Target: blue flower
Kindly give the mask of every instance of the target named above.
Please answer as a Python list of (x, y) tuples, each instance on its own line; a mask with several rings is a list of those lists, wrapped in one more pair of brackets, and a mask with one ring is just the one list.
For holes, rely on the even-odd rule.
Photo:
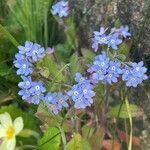
[(132, 74), (131, 75), (131, 70), (132, 68), (126, 65), (122, 70), (122, 79), (123, 81), (127, 81), (130, 77)]
[(46, 90), (41, 81), (35, 82), (33, 82), (30, 76), (26, 77), (22, 76), (23, 82), (20, 82), (18, 85), (21, 89), (18, 94), (23, 97), (21, 98), (29, 103), (37, 104), (41, 101), (40, 100), (44, 99), (44, 93)]
[(102, 51), (102, 54), (95, 57), (95, 59), (93, 63), (88, 70), (88, 73), (90, 70), (90, 73), (93, 73), (92, 76), (93, 79), (96, 80), (100, 81), (104, 80), (105, 76), (107, 72), (107, 70), (109, 66), (109, 59), (104, 51), (103, 53)]
[(108, 28), (104, 29), (106, 28), (102, 27), (100, 28), (100, 32), (96, 31), (94, 31), (94, 38), (92, 39), (93, 41), (92, 48), (96, 51), (98, 50), (98, 46), (100, 43), (100, 45), (104, 44), (108, 44), (108, 39), (106, 38), (109, 38), (105, 35), (105, 31), (106, 32)]
[[(20, 75), (26, 75), (24, 76), (30, 75), (33, 71), (33, 65), (26, 59), (20, 59), (25, 57), (23, 57), (23, 56), (18, 54), (17, 56), (16, 54), (16, 58), (18, 58), (18, 59), (14, 61), (14, 64), (17, 69), (18, 67), (17, 74)], [(20, 57), (20, 58), (17, 57), (21, 56)]]
[(43, 87), (43, 82), (39, 81), (35, 82), (32, 82), (32, 85), (30, 89), (29, 88), (29, 92), (33, 95), (40, 95), (42, 93), (46, 92), (46, 90), (44, 86)]
[(41, 48), (41, 45), (34, 43), (31, 49), (30, 48), (30, 52), (29, 50), (26, 54), (28, 58), (29, 58), (31, 62), (36, 62), (41, 59), (45, 56), (45, 50), (42, 46)]
[(95, 96), (95, 92), (93, 90), (94, 87), (93, 84), (89, 83), (92, 81), (86, 79), (86, 80), (83, 81), (78, 83), (79, 84), (74, 85), (70, 91), (68, 91), (68, 95), (71, 97), (75, 104), (74, 105), (74, 106), (76, 109), (85, 108), (88, 106), (92, 106), (90, 105), (94, 102), (93, 101), (92, 97)]
[(105, 81), (110, 84), (115, 83), (117, 83), (118, 79), (117, 81), (118, 75), (116, 74), (114, 74), (110, 72), (108, 72), (105, 77)]
[(26, 101), (29, 103), (35, 104), (39, 104), (40, 101), (44, 99), (44, 94), (39, 94), (41, 95), (33, 95), (27, 98)]
[(22, 77), (23, 81), (21, 82), (19, 82), (18, 86), (21, 88), (25, 89), (29, 89), (32, 85), (32, 80), (30, 76), (27, 77), (23, 76)]
[(69, 98), (68, 95), (64, 95), (60, 92), (57, 94), (58, 104), (59, 109), (66, 108), (69, 106), (67, 102), (68, 98)]
[(80, 81), (80, 83), (85, 81), (87, 79), (81, 75), (81, 74), (77, 72), (75, 75), (75, 81), (79, 83)]
[(129, 33), (129, 28), (126, 24), (126, 26), (122, 26), (116, 31), (125, 38), (131, 36), (131, 33)]
[(133, 71), (134, 75), (135, 73), (137, 77), (141, 77), (146, 73), (147, 69), (147, 68), (142, 66), (144, 65), (143, 61), (142, 61), (138, 63), (132, 63)]
[(142, 61), (138, 63), (132, 63), (132, 67), (128, 68), (130, 67), (125, 67), (125, 70), (124, 68), (122, 78), (125, 82), (126, 80), (126, 86), (132, 87), (136, 87), (144, 81), (142, 80), (145, 80), (149, 77), (145, 74), (147, 70), (147, 68), (143, 67), (143, 61)]
[(109, 64), (108, 72), (114, 74), (116, 74), (118, 77), (121, 73), (122, 75), (121, 63), (118, 61), (110, 61)]
[(122, 75), (121, 63), (117, 61), (110, 61), (109, 63), (109, 67), (107, 71), (107, 75), (106, 76), (105, 81), (109, 83), (110, 84), (115, 83), (119, 80), (116, 78), (118, 78), (121, 73)]
[(54, 5), (52, 7), (52, 12), (54, 15), (58, 14), (60, 18), (61, 17), (65, 17), (68, 16), (69, 7), (68, 6), (68, 1), (63, 1), (63, 0), (59, 2), (58, 2)]
[(60, 110), (61, 111), (63, 108), (67, 108), (69, 106), (67, 102), (68, 98), (68, 96), (67, 95), (63, 95), (61, 92), (57, 93), (56, 92), (52, 93), (48, 92), (44, 99), (50, 108), (50, 109), (53, 113), (58, 114)]
[(23, 100), (27, 100), (31, 95), (31, 94), (28, 89), (26, 89), (22, 88), (18, 93), (21, 97), (22, 95), (22, 98)]
[(118, 48), (117, 46), (121, 44), (122, 42), (122, 40), (118, 38), (118, 35), (116, 34), (111, 34), (113, 35), (109, 35), (108, 40), (108, 46), (115, 50), (119, 49)]
[(96, 53), (98, 49), (98, 41), (96, 41), (96, 39), (91, 40), (93, 41), (92, 45), (92, 49), (93, 48)]
[(26, 41), (25, 44), (25, 46), (18, 46), (19, 52), (21, 54), (25, 54), (31, 50), (33, 45), (33, 43), (29, 41)]
[(96, 36), (100, 36), (104, 34), (108, 29), (109, 28), (104, 29), (106, 28), (102, 27), (100, 28), (100, 32), (96, 31), (94, 31), (94, 35)]

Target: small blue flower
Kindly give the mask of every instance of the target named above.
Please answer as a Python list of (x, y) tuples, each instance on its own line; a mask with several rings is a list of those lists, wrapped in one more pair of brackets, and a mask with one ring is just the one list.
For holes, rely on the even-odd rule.
[(100, 36), (104, 34), (108, 29), (109, 28), (104, 29), (106, 28), (102, 27), (100, 28), (100, 32), (96, 31), (94, 31), (94, 35), (96, 36)]
[[(19, 61), (24, 60), (26, 59), (25, 55), (18, 53), (15, 55), (15, 60)], [(14, 62), (15, 62), (15, 61), (14, 60)]]
[(102, 54), (95, 57), (95, 59), (93, 63), (88, 70), (88, 73), (90, 70), (90, 73), (94, 73), (92, 75), (92, 79), (100, 81), (103, 81), (107, 72), (107, 70), (109, 66), (109, 59), (104, 51), (103, 53), (102, 51)]
[(29, 41), (26, 41), (25, 44), (25, 46), (18, 46), (19, 52), (21, 54), (25, 54), (31, 50), (33, 45), (33, 43)]
[(58, 104), (59, 109), (66, 108), (69, 106), (67, 102), (68, 98), (69, 98), (68, 95), (64, 95), (60, 92), (57, 94)]
[(22, 96), (23, 101), (24, 100), (27, 100), (31, 95), (31, 94), (28, 89), (23, 89), (25, 88), (21, 89), (18, 93), (21, 97)]
[(119, 49), (118, 48), (117, 46), (121, 44), (122, 42), (122, 40), (118, 38), (118, 35), (116, 34), (111, 34), (113, 35), (109, 35), (108, 40), (108, 46), (115, 50)]
[(108, 44), (108, 39), (106, 38), (109, 38), (105, 35), (105, 31), (106, 32), (108, 28), (104, 29), (106, 28), (102, 27), (100, 28), (100, 32), (96, 31), (94, 31), (94, 38), (92, 39), (93, 41), (92, 47), (95, 51), (95, 53), (98, 49), (98, 45), (100, 44), (100, 45), (104, 44)]
[[(33, 65), (26, 59), (22, 59), (18, 58), (20, 59), (14, 61), (14, 64), (17, 69), (18, 67), (17, 73), (18, 75), (22, 75), (26, 76), (31, 74), (33, 71)], [(17, 57), (20, 55), (15, 56)], [(20, 56), (22, 56), (21, 54)]]
[(29, 91), (32, 95), (40, 95), (42, 93), (46, 92), (46, 90), (44, 86), (43, 87), (43, 82), (39, 81), (35, 82), (34, 83), (33, 81), (32, 86)]
[(81, 74), (77, 72), (75, 75), (75, 81), (79, 83), (79, 82), (83, 82), (87, 79), (81, 75)]
[(131, 35), (131, 33), (129, 33), (129, 28), (126, 24), (126, 26), (122, 26), (116, 31), (125, 38), (132, 36)]
[(124, 68), (123, 70), (122, 68), (122, 79), (123, 81), (127, 81), (130, 77), (132, 74), (131, 75), (131, 70), (132, 68), (126, 65)]
[[(75, 85), (74, 85), (70, 91), (68, 91), (68, 95), (71, 97), (75, 104), (74, 105), (74, 106), (76, 109), (85, 108), (88, 106), (92, 106), (90, 105), (94, 102), (93, 101), (92, 97), (95, 96), (95, 92), (93, 90), (94, 87), (93, 84), (89, 83), (92, 81), (85, 79), (87, 80), (82, 81)], [(84, 76), (83, 78), (85, 78)]]
[[(129, 69), (127, 70), (128, 76), (126, 76), (126, 74), (124, 70), (122, 71), (124, 71), (123, 74), (122, 79), (126, 81), (126, 86), (132, 87), (136, 87), (144, 81), (142, 80), (145, 80), (149, 77), (145, 74), (147, 70), (147, 68), (143, 67), (143, 63), (144, 64), (142, 60), (141, 62), (137, 63), (132, 63), (132, 69), (131, 66), (129, 71)], [(125, 68), (126, 70), (126, 67)]]
[(109, 64), (108, 72), (111, 73), (116, 74), (118, 77), (120, 73), (121, 74), (122, 74), (121, 63), (118, 61), (110, 61)]
[(132, 63), (133, 71), (134, 75), (135, 73), (137, 77), (141, 77), (146, 73), (147, 69), (148, 68), (143, 67), (144, 64), (142, 60), (141, 62), (137, 63)]
[(22, 76), (23, 81), (21, 82), (19, 82), (18, 86), (21, 88), (25, 89), (29, 89), (32, 85), (32, 80), (30, 76), (26, 77)]
[(44, 95), (42, 94), (38, 95), (33, 95), (27, 98), (26, 101), (29, 103), (35, 104), (39, 104), (40, 101), (44, 99)]
[(63, 95), (61, 92), (57, 93), (56, 92), (52, 93), (48, 92), (44, 99), (49, 106), (51, 111), (56, 114), (60, 113), (58, 112), (60, 111), (64, 108), (67, 108), (69, 106), (67, 102), (67, 101), (69, 97), (67, 95)]
[(41, 48), (41, 45), (34, 43), (31, 49), (29, 49), (31, 50), (27, 52), (26, 55), (29, 59), (31, 62), (36, 62), (41, 59), (45, 56), (45, 50), (42, 46)]
[(107, 75), (106, 76), (105, 81), (109, 83), (110, 84), (115, 83), (119, 80), (116, 78), (118, 78), (121, 73), (122, 75), (121, 63), (117, 61), (110, 61), (109, 63), (109, 67), (107, 71)]
[(96, 53), (98, 49), (98, 44), (99, 46), (98, 42), (98, 40), (97, 42), (94, 38), (92, 41), (93, 41), (92, 45), (92, 49), (93, 48)]
[(58, 2), (54, 5), (52, 7), (52, 12), (54, 15), (58, 14), (60, 18), (61, 17), (65, 17), (68, 16), (69, 7), (68, 6), (68, 1), (63, 1), (63, 0), (59, 2)]
[(114, 74), (110, 72), (108, 72), (105, 77), (105, 81), (110, 84), (115, 83), (117, 83), (118, 79), (117, 80), (118, 76), (117, 74)]

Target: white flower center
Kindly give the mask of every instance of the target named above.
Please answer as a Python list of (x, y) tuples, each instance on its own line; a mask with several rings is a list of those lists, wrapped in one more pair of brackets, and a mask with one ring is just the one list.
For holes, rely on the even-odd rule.
[(111, 42), (113, 45), (115, 42), (115, 40), (112, 39)]
[(40, 86), (36, 85), (38, 86), (35, 86), (35, 89), (38, 90), (40, 89)]
[(29, 86), (30, 84), (30, 82), (28, 81), (26, 81), (26, 85)]
[(81, 77), (80, 80), (81, 81), (85, 80)]
[(79, 94), (76, 90), (74, 93), (75, 97), (76, 96)]
[(136, 69), (138, 72), (140, 68), (138, 67), (136, 67)]
[(106, 38), (101, 38), (101, 41), (104, 42), (106, 41)]
[(23, 64), (22, 67), (23, 68), (25, 69), (26, 68), (26, 64)]
[(85, 95), (87, 92), (86, 88), (83, 92)]
[(101, 66), (104, 67), (105, 65), (104, 61), (103, 63), (102, 61)]
[(127, 69), (126, 74), (129, 74), (129, 71)]
[(48, 97), (48, 101), (51, 101), (53, 99), (50, 97)]
[(101, 74), (103, 72), (100, 70), (98, 70), (98, 74)]
[(65, 101), (63, 99), (59, 99), (59, 102), (62, 103)]
[(32, 53), (34, 56), (36, 54), (36, 50), (35, 49)]
[(112, 66), (112, 70), (115, 70), (115, 66)]
[(112, 74), (109, 74), (109, 77), (112, 77)]

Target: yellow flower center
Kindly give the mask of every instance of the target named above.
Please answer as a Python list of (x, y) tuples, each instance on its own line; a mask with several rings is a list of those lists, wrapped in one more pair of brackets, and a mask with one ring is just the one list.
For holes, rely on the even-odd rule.
[(14, 136), (15, 132), (15, 128), (12, 126), (11, 126), (7, 129), (6, 134), (6, 136), (8, 140), (12, 139)]

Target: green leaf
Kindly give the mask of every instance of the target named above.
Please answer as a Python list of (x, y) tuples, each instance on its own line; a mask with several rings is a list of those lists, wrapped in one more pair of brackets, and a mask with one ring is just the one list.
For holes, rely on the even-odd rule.
[(91, 150), (90, 146), (88, 142), (82, 138), (80, 134), (75, 134), (74, 136), (68, 144), (67, 143), (66, 150)]
[(73, 77), (74, 77), (74, 76), (78, 71), (79, 73), (80, 67), (78, 57), (78, 55), (79, 54), (75, 53), (71, 56), (70, 63), (70, 70)]
[(55, 50), (55, 54), (56, 52), (57, 58), (60, 60), (58, 61), (68, 62), (69, 59), (72, 52), (72, 49), (70, 45), (66, 42), (64, 44), (60, 44), (56, 45)]
[(61, 141), (61, 137), (59, 129), (55, 128), (56, 127), (52, 127), (50, 128), (49, 128), (42, 138), (41, 138), (39, 142), (39, 146), (38, 149), (41, 150), (59, 150), (60, 148)]
[(87, 139), (91, 137), (94, 131), (94, 130), (92, 126), (84, 125), (82, 128), (82, 134), (85, 139)]
[[(50, 55), (46, 55), (44, 58), (43, 62), (44, 64), (43, 63), (44, 67), (48, 68), (48, 70), (50, 74), (54, 79), (55, 77), (57, 81), (61, 81), (63, 77), (62, 73), (60, 73), (59, 72), (59, 71), (58, 67), (54, 61), (53, 60), (51, 56)], [(58, 75), (57, 74), (59, 73), (59, 75)], [(56, 78), (56, 74), (57, 76), (57, 77)]]
[(119, 48), (118, 52), (123, 55), (128, 56), (131, 48), (132, 42), (131, 40), (127, 40), (123, 42), (119, 47)]
[(4, 76), (8, 74), (10, 70), (10, 68), (5, 64), (0, 64), (0, 76)]
[(24, 129), (17, 135), (19, 136), (27, 138), (28, 137), (32, 136), (38, 139), (39, 139), (39, 133), (37, 133), (37, 132), (30, 129)]
[[(110, 111), (109, 111), (107, 115), (109, 115), (107, 116), (113, 118), (114, 117), (125, 118), (129, 118), (129, 116), (127, 108), (125, 104), (121, 104), (123, 105), (118, 105), (114, 107), (112, 107)], [(131, 116), (134, 117), (142, 116), (143, 114), (143, 110), (139, 107), (133, 104), (130, 104), (129, 107), (131, 112)]]
[(35, 116), (32, 115), (27, 113), (28, 112), (24, 112), (20, 109), (15, 106), (11, 105), (7, 106), (4, 106), (0, 108), (0, 114), (6, 112), (8, 112), (11, 116), (13, 120), (18, 117), (21, 116), (23, 118), (24, 126), (25, 128), (32, 129), (36, 131), (38, 131), (39, 128), (38, 127), (37, 118), (36, 120)]
[(122, 25), (121, 21), (118, 19), (115, 21), (114, 27), (116, 28), (120, 28)]
[(16, 40), (7, 30), (7, 29), (0, 24), (0, 33), (3, 33), (7, 38), (8, 39), (10, 40), (13, 45), (17, 47), (19, 44)]
[(82, 47), (82, 51), (81, 49), (84, 59), (85, 57), (85, 59), (87, 63), (91, 63), (94, 59), (96, 55), (90, 50), (83, 48)]
[(102, 146), (102, 142), (104, 138), (105, 134), (105, 129), (101, 127), (97, 127), (96, 132), (95, 130), (95, 134), (94, 132), (89, 140), (89, 142), (92, 148), (92, 150), (100, 150)]

